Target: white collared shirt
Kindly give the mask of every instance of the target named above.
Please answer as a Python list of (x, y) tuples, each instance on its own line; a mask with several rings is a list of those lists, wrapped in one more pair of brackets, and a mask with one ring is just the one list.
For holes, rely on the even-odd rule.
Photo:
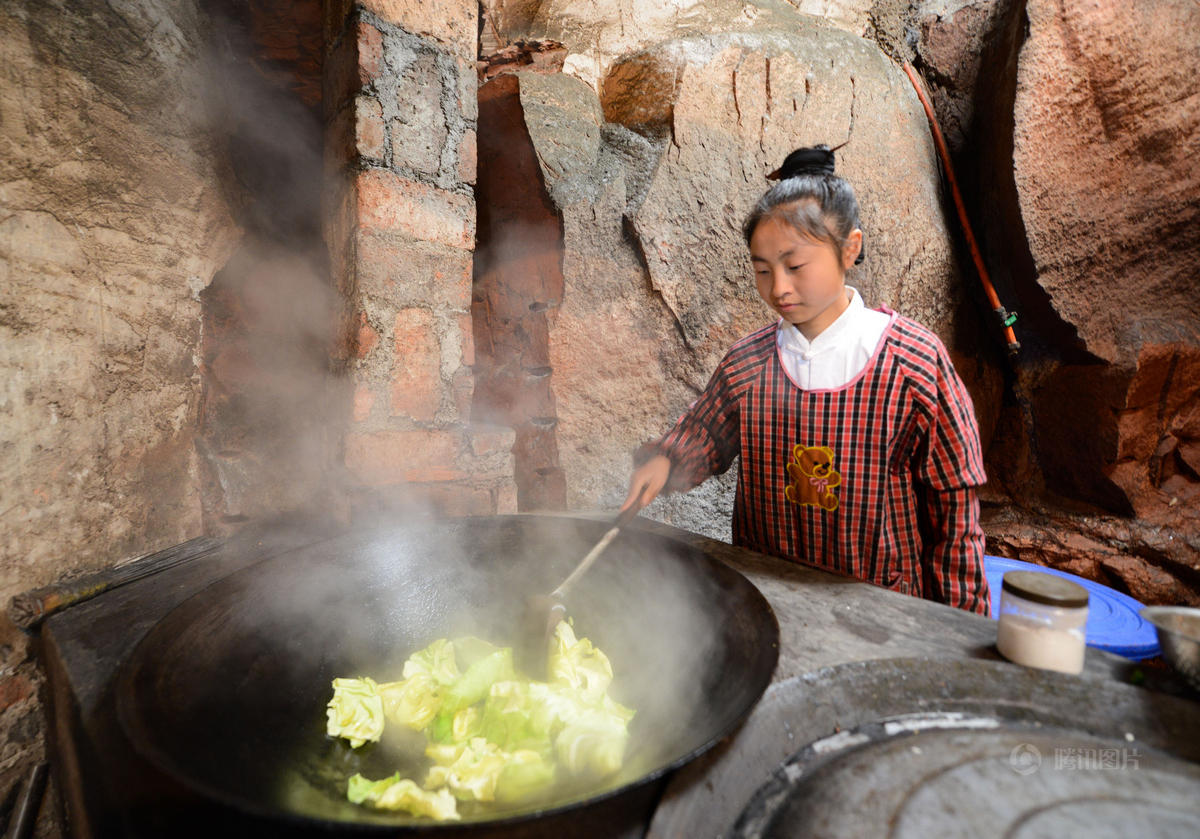
[(785, 371), (794, 384), (805, 390), (826, 390), (844, 387), (856, 378), (871, 360), (891, 320), (891, 316), (883, 312), (866, 308), (857, 289), (846, 286), (851, 302), (835, 321), (810, 342), (795, 326), (781, 319), (777, 331), (778, 354)]

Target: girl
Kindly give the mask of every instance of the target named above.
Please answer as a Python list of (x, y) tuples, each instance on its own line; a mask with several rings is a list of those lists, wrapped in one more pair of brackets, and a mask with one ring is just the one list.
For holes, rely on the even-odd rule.
[(868, 310), (856, 290), (845, 285), (845, 272), (863, 259), (857, 202), (849, 183), (834, 174), (834, 152), (824, 145), (792, 152), (772, 178), (778, 180), (756, 204), (743, 226), (760, 295), (782, 318), (737, 342), (716, 369), (705, 391), (665, 437), (639, 449), (625, 508), (649, 502), (662, 491), (686, 491), (741, 459), (733, 516), (733, 544), (802, 562), (985, 615), (990, 611), (976, 488), (986, 481), (973, 405), (940, 340), (932, 331), (887, 309)]

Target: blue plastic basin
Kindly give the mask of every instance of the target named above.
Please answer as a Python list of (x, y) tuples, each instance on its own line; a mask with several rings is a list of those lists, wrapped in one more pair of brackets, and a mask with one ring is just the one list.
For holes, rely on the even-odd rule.
[(1089, 591), (1088, 617), (1086, 627), (1086, 642), (1088, 646), (1118, 654), (1134, 660), (1146, 659), (1159, 655), (1161, 651), (1154, 626), (1140, 617), (1143, 604), (1129, 596), (1096, 582), (1065, 572), (1009, 558), (984, 556), (985, 571), (991, 594), (991, 611), (994, 618), (998, 618), (1003, 574), (1008, 571), (1034, 571), (1062, 577), (1082, 586)]

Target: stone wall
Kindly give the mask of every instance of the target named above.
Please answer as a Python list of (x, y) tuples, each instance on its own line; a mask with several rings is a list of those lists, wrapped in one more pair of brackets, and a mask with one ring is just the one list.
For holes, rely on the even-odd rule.
[(523, 510), (560, 510), (566, 508), (566, 483), (557, 452), (557, 407), (551, 383), (554, 371), (550, 357), (550, 324), (563, 296), (563, 222), (548, 194), (534, 146), (525, 125), (519, 78), (505, 73), (481, 86), (479, 94), (479, 178), (476, 188), (479, 222), (474, 274), (473, 316), (476, 346), (476, 390), (472, 409), (475, 416), (515, 429), (514, 464), (518, 507)]
[(322, 67), (321, 4), (318, 0), (278, 4), (264, 0), (248, 3), (208, 3), (208, 60), (204, 63), (209, 134), (221, 161), (223, 191), (242, 232), (236, 248), (201, 293), (200, 387), (196, 446), (199, 462), (205, 533), (219, 533), (246, 521), (301, 508), (328, 510), (337, 496), (334, 466), (339, 458), (347, 397), (332, 355), (337, 312), (328, 255), (321, 237), (322, 127), (320, 116)]
[[(0, 180), (0, 291), (4, 296), (0, 363), (3, 367), (4, 562), (0, 564), (0, 595), (50, 581), (66, 573), (183, 541), (202, 530), (194, 448), (200, 294), (230, 253), (237, 231), (221, 191), (216, 153), (202, 138), (203, 109), (180, 109), (180, 95), (204, 99), (195, 69), (203, 48), (202, 18), (188, 3), (123, 18), (116, 10), (57, 8), (39, 4), (5, 4), (0, 20), (5, 78), (0, 97), (4, 110)], [(145, 66), (133, 72), (134, 53)]]
[[(239, 233), (222, 188), (219, 154), (205, 136), (205, 88), (197, 71), (207, 40), (208, 22), (193, 3), (29, 3), (0, 6), (0, 392), (0, 599), (51, 581), (184, 541), (203, 532), (203, 513), (196, 449), (202, 291), (229, 256)], [(40, 716), (36, 702), (37, 675), (26, 658), (29, 641), (0, 618), (0, 788), (6, 789), (40, 753)]]

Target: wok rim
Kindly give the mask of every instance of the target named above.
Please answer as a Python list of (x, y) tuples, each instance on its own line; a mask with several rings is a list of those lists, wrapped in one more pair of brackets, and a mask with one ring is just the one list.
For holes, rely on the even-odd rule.
[[(475, 828), (488, 829), (512, 827), (588, 809), (641, 789), (700, 757), (738, 729), (758, 704), (775, 676), (780, 652), (780, 630), (778, 618), (766, 597), (745, 575), (706, 550), (661, 532), (643, 531), (648, 535), (677, 543), (695, 554), (691, 559), (702, 562), (743, 589), (745, 598), (754, 603), (763, 623), (765, 655), (771, 666), (762, 668), (762, 675), (751, 683), (753, 699), (698, 746), (624, 784), (550, 806), (494, 818), (462, 820), (358, 821), (331, 819), (290, 811), (231, 794), (203, 780), (197, 779), (150, 735), (151, 728), (139, 716), (136, 699), (139, 679), (143, 679), (149, 652), (156, 642), (158, 634), (169, 630), (172, 617), (195, 605), (231, 580), (281, 556), (277, 554), (256, 560), (202, 587), (168, 611), (141, 637), (121, 665), (115, 685), (115, 703), (118, 722), (129, 745), (141, 757), (173, 781), (210, 802), (254, 818), (286, 823), (296, 827), (363, 833), (445, 832)], [(594, 528), (607, 526), (602, 521), (559, 514), (548, 516), (515, 514), (449, 519), (453, 520), (530, 521), (546, 518)], [(313, 545), (305, 544), (291, 550), (302, 551)], [(435, 522), (421, 522), (422, 527)]]

